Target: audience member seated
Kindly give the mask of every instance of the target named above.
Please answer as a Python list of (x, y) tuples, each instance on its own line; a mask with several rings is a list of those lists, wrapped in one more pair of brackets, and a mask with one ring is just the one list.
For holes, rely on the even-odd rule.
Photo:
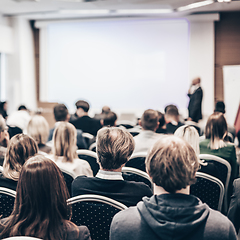
[(156, 240), (162, 239), (197, 240), (236, 240), (237, 236), (233, 225), (228, 218), (223, 215), (218, 211), (212, 210), (207, 205), (202, 203), (200, 199), (190, 194), (190, 185), (196, 181), (195, 176), (199, 166), (198, 158), (195, 153), (194, 149), (184, 140), (173, 136), (166, 136), (157, 141), (151, 150), (146, 160), (146, 165), (147, 171), (154, 184), (154, 195), (150, 198), (146, 197), (134, 207), (121, 211), (114, 216), (110, 230), (110, 240), (123, 240), (127, 239), (136, 240), (143, 240), (147, 239)]
[(13, 190), (16, 190), (16, 188), (20, 173), (23, 165), (27, 160), (30, 157), (34, 156), (38, 151), (37, 143), (30, 137), (24, 134), (19, 134), (11, 138), (8, 145), (5, 160), (4, 158), (3, 169), (3, 173), (0, 173), (0, 186), (3, 187), (9, 188)]
[(9, 115), (7, 119), (7, 125), (11, 126), (12, 127), (16, 127), (20, 128), (23, 132), (23, 133), (27, 133), (27, 127), (29, 120), (30, 122), (31, 117), (28, 110), (25, 105), (20, 105), (17, 111), (14, 112)]
[(48, 123), (44, 117), (39, 115), (34, 115), (31, 119), (28, 124), (27, 131), (28, 135), (32, 137), (37, 143), (38, 145), (39, 151), (46, 153), (50, 153), (51, 151), (51, 147), (47, 146), (46, 143), (48, 139), (49, 131), (49, 127)]
[(103, 126), (116, 126), (117, 118), (117, 117), (116, 113), (115, 113), (111, 111), (109, 113), (105, 114), (102, 120), (101, 121)]
[[(199, 147), (199, 135), (195, 127), (188, 125), (184, 125), (180, 127), (175, 131), (174, 135), (179, 137), (185, 140), (192, 146), (195, 151), (196, 155), (198, 156), (200, 152)], [(206, 173), (218, 178), (219, 178), (219, 172), (215, 165), (212, 163), (207, 162), (199, 159), (199, 161), (200, 167), (198, 171)]]
[(231, 197), (230, 206), (229, 204), (228, 218), (231, 220), (235, 227), (237, 233), (239, 232), (240, 224), (240, 201), (240, 178), (236, 179), (235, 179), (233, 183), (233, 193)]
[[(54, 117), (56, 121), (55, 126), (54, 128), (50, 129), (48, 139), (48, 141), (51, 141), (53, 136), (53, 133), (56, 127), (62, 122), (68, 122), (70, 117), (70, 115), (67, 108), (64, 104), (57, 104), (54, 108)], [(77, 129), (77, 145), (78, 149), (87, 149), (87, 144), (83, 136), (82, 135), (82, 130)]]
[(24, 165), (21, 172), (17, 189), (16, 199), (13, 212), (8, 218), (1, 219), (1, 223), (6, 226), (0, 235), (1, 239), (14, 236), (25, 236), (34, 237), (46, 240), (89, 240), (91, 239), (89, 231), (86, 226), (77, 226), (73, 223), (69, 221), (70, 214), (71, 209), (67, 205), (67, 200), (69, 196), (64, 179), (61, 172), (54, 162), (41, 155), (37, 155), (37, 156), (30, 158)]
[(78, 116), (79, 117), (75, 120), (71, 121), (71, 123), (77, 128), (75, 129), (80, 129), (84, 132), (89, 133), (95, 136), (97, 135), (97, 132), (102, 126), (100, 122), (100, 120), (95, 119), (88, 116), (88, 112), (90, 107), (88, 103), (86, 101), (80, 100), (76, 102), (77, 111), (76, 112)]
[(8, 126), (7, 128), (5, 120), (0, 114), (0, 165), (3, 166), (3, 162), (5, 157), (6, 152), (9, 141), (9, 135), (7, 129), (8, 131)]
[(105, 114), (106, 115), (111, 112), (111, 110), (109, 106), (103, 106), (102, 108), (102, 112), (99, 114), (95, 114), (94, 118), (97, 119), (99, 119), (100, 120), (105, 118)]
[[(220, 112), (224, 114), (225, 114), (225, 103), (222, 101), (217, 101), (215, 107), (214, 112)], [(235, 138), (235, 128), (230, 126), (228, 126), (228, 132), (231, 133), (232, 137), (228, 137), (230, 136), (228, 134), (225, 138), (226, 141), (229, 141), (233, 143)]]
[(7, 109), (7, 105), (8, 107), (7, 102), (8, 101), (2, 101), (4, 102), (0, 102), (0, 113), (6, 121), (7, 117), (8, 119)]
[(166, 130), (166, 125), (165, 118), (164, 114), (158, 111), (159, 125), (157, 131), (156, 129), (156, 133), (166, 134), (167, 133)]
[(226, 160), (230, 163), (232, 171), (231, 170), (231, 175), (229, 185), (229, 194), (231, 194), (232, 190), (232, 186), (233, 180), (237, 177), (238, 171), (237, 163), (236, 158), (236, 150), (234, 144), (224, 141), (224, 139), (227, 134), (227, 123), (223, 113), (217, 112), (216, 112), (209, 116), (205, 129), (205, 135), (206, 139), (200, 142), (200, 153), (203, 154), (210, 154), (215, 155), (222, 158)]
[(179, 121), (179, 115), (178, 108), (174, 105), (170, 105), (166, 107), (165, 118), (167, 124), (166, 125), (166, 130), (167, 134), (173, 134), (176, 130), (179, 127), (185, 125)]
[(70, 123), (66, 122), (60, 122), (56, 128), (55, 129), (53, 135), (53, 145), (52, 149), (53, 155), (49, 155), (51, 159), (53, 159), (56, 163), (61, 169), (64, 169), (76, 176), (82, 175), (89, 176), (93, 176), (93, 174), (90, 166), (88, 162), (84, 160), (78, 158), (78, 156), (76, 150), (76, 130), (74, 126)]
[(152, 192), (148, 186), (143, 183), (134, 182), (130, 181), (125, 181), (122, 176), (121, 170), (124, 165), (130, 157), (134, 149), (134, 141), (132, 135), (125, 130), (120, 128), (114, 127), (109, 128), (105, 127), (98, 131), (97, 138), (97, 153), (100, 169), (96, 176), (91, 178), (82, 176), (78, 177), (73, 181), (72, 186), (72, 195), (75, 196), (83, 194), (96, 194), (105, 196), (111, 198), (125, 204), (127, 207), (136, 205), (144, 196), (152, 197)]
[(151, 109), (147, 109), (143, 114), (140, 120), (139, 121), (139, 125), (142, 126), (142, 130), (138, 135), (134, 137), (135, 145), (134, 153), (141, 152), (147, 152), (149, 148), (153, 146), (154, 144), (162, 135), (158, 134), (155, 132), (157, 129), (159, 125), (158, 119), (158, 115), (157, 111)]

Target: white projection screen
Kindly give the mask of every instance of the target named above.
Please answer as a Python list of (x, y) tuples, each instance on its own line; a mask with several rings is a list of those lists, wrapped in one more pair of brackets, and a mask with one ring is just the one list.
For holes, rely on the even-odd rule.
[(79, 99), (84, 99), (89, 101), (93, 109), (101, 109), (103, 105), (108, 105), (115, 111), (120, 109), (128, 111), (132, 110), (161, 109), (171, 103), (176, 104), (180, 108), (186, 108), (188, 101), (186, 94), (189, 86), (189, 24), (187, 20), (183, 19), (111, 19), (99, 20), (59, 23), (52, 23), (47, 26), (47, 42), (48, 46), (47, 59), (48, 66), (47, 81), (47, 101), (65, 103), (69, 109), (74, 108), (75, 101)]

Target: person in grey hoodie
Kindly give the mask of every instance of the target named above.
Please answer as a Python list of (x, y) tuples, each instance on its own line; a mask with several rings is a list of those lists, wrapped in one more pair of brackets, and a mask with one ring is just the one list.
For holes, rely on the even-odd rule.
[(136, 206), (120, 212), (114, 216), (110, 230), (110, 240), (143, 240), (148, 239), (155, 240), (159, 239), (164, 240), (236, 240), (237, 236), (233, 225), (228, 218), (223, 215), (219, 212), (211, 209), (205, 204), (201, 202), (198, 198), (190, 194), (190, 185), (195, 182), (195, 174), (199, 167), (198, 159), (192, 147), (186, 141), (175, 136), (168, 136), (162, 138), (156, 142), (146, 158), (146, 169), (154, 184), (154, 194), (151, 198), (144, 197), (143, 201), (139, 202)]

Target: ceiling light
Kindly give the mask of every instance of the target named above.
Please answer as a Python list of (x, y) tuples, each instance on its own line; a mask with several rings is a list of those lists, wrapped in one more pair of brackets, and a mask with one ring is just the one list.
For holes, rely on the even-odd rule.
[(155, 14), (170, 13), (174, 11), (171, 9), (122, 9), (120, 10), (116, 10), (116, 13), (125, 14)]
[(194, 3), (184, 6), (177, 8), (177, 11), (183, 11), (191, 9), (200, 7), (212, 4), (213, 2), (214, 4), (214, 0), (207, 0), (203, 1)]

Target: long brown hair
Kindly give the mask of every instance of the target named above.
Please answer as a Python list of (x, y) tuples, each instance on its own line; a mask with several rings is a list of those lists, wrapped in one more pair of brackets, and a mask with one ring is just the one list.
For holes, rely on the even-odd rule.
[(71, 209), (67, 205), (67, 199), (70, 197), (61, 171), (53, 161), (41, 155), (37, 155), (29, 159), (23, 166), (19, 179), (16, 192), (16, 197), (13, 211), (7, 221), (5, 228), (0, 236), (1, 239), (6, 237), (17, 236), (30, 236), (40, 238), (46, 240), (59, 240), (66, 239), (66, 229), (68, 225), (76, 226), (68, 220), (70, 216)]
[(18, 134), (16, 135), (10, 139), (7, 150), (3, 165), (3, 173), (6, 178), (9, 178), (14, 180), (17, 181), (23, 165), (27, 159), (33, 156), (38, 152), (38, 148), (37, 144), (34, 139), (24, 134)]

